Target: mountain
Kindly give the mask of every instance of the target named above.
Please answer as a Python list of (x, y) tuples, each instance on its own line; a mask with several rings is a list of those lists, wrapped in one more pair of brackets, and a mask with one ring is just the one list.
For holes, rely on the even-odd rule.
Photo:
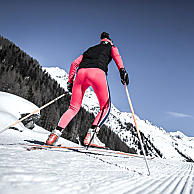
[[(145, 121), (141, 119), (136, 115), (136, 120), (142, 135), (146, 151), (149, 155), (153, 155), (168, 159), (176, 159), (184, 161), (189, 161), (194, 162), (194, 138), (185, 136), (182, 132), (174, 132), (168, 133), (163, 129), (159, 127), (152, 125), (152, 123), (147, 120)], [(129, 147), (134, 149), (137, 153), (141, 153), (141, 149), (139, 143), (133, 120), (131, 113), (121, 112), (111, 103), (111, 111), (109, 116), (105, 123), (106, 126), (110, 127), (112, 131), (118, 135), (122, 141), (126, 143)], [(92, 112), (96, 116), (99, 110), (98, 100), (95, 94), (92, 89), (88, 88), (83, 99), (82, 106), (86, 111)], [(68, 89), (66, 84), (68, 79), (68, 74), (63, 70), (57, 67), (52, 67), (48, 68), (42, 68), (49, 73), (51, 77), (57, 81), (60, 85), (62, 87), (66, 90)]]

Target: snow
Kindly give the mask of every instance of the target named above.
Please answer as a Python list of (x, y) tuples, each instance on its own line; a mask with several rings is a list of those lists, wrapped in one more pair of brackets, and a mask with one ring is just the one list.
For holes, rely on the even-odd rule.
[[(150, 176), (147, 175), (147, 170), (144, 159), (136, 157), (118, 155), (118, 158), (113, 155), (97, 155), (89, 153), (82, 153), (63, 148), (44, 150), (40, 150), (26, 151), (30, 145), (40, 142), (45, 142), (49, 134), (46, 130), (36, 125), (36, 127), (32, 130), (26, 128), (21, 124), (22, 131), (9, 129), (0, 134), (0, 194), (35, 194), (54, 194), (52, 193), (63, 194), (69, 193), (76, 194), (99, 194), (101, 193), (106, 194), (113, 193), (117, 194), (132, 193), (156, 194), (163, 193), (167, 194), (172, 193), (194, 194), (194, 163), (184, 162), (175, 160), (155, 158), (147, 161), (151, 172)], [(1, 114), (0, 121), (1, 127), (5, 120), (10, 123), (17, 118), (8, 111), (13, 111), (12, 106), (5, 112), (5, 107), (1, 105)], [(7, 94), (7, 99), (11, 98), (15, 102), (21, 103), (24, 113), (29, 111), (29, 107), (33, 108), (37, 107), (31, 103), (24, 100), (24, 104), (20, 101), (17, 96)], [(77, 147), (78, 145), (60, 137), (58, 143), (64, 146), (73, 146)], [(177, 133), (176, 137), (186, 138), (183, 134)]]
[[(144, 160), (140, 158), (126, 157), (98, 156), (74, 152), (66, 149), (27, 151), (28, 144), (32, 144), (38, 141), (45, 141), (48, 136), (48, 132), (45, 130), (38, 127), (32, 130), (26, 129), (22, 132), (12, 130), (8, 130), (0, 135), (0, 141), (0, 169), (0, 186), (1, 194), (13, 193), (18, 194), (26, 193), (30, 194), (39, 193), (93, 193), (165, 193), (192, 193), (194, 172), (192, 163), (188, 163), (161, 159), (154, 159), (148, 161), (151, 171), (151, 176), (147, 176), (147, 171), (145, 167)], [(66, 146), (79, 146), (64, 139), (60, 138), (59, 143)]]
[[(135, 114), (136, 121), (139, 129), (153, 144), (161, 153), (164, 158), (185, 161), (185, 158), (179, 153), (181, 153), (190, 158), (194, 161), (194, 137), (187, 137), (183, 134), (184, 138), (177, 138), (177, 132), (173, 133), (168, 133), (160, 127), (154, 126), (150, 121), (146, 120), (146, 121), (141, 119)], [(110, 127), (112, 131), (119, 135), (119, 136), (123, 141), (127, 139), (126, 143), (129, 147), (137, 149), (137, 153), (141, 153), (137, 145), (134, 145), (133, 136), (131, 132), (126, 130), (126, 123), (132, 123), (134, 126), (134, 122), (131, 113), (121, 112), (111, 103), (111, 111), (108, 118), (104, 124)], [(99, 111), (99, 107), (98, 100), (94, 92), (88, 87), (84, 96), (82, 103), (82, 107), (88, 111), (94, 113), (94, 115), (97, 115)], [(67, 86), (68, 74), (63, 70), (57, 67), (52, 67), (48, 68), (44, 68), (51, 76), (54, 79), (67, 91)]]
[(0, 102), (1, 102), (0, 106), (0, 110), (4, 112), (9, 112), (19, 119), (23, 113), (30, 113), (35, 110), (39, 108), (38, 107), (32, 103), (26, 100), (25, 99), (15, 95), (0, 91)]
[[(14, 123), (19, 119), (20, 119), (22, 114), (29, 113), (39, 108), (37, 106), (30, 102), (25, 99), (15, 95), (4, 92), (0, 92), (0, 103), (1, 101), (0, 108), (0, 115), (1, 127), (0, 131), (8, 126), (9, 126)], [(17, 126), (18, 130), (23, 130), (23, 125), (20, 123), (15, 126), (16, 128)], [(40, 114), (40, 112), (36, 113), (39, 114)]]

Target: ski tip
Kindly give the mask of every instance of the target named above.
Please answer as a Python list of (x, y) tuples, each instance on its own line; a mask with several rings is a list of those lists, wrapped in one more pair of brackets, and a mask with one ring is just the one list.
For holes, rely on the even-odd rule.
[(27, 151), (37, 150), (41, 150), (45, 148), (41, 147), (35, 146), (37, 147), (34, 147), (26, 148)]

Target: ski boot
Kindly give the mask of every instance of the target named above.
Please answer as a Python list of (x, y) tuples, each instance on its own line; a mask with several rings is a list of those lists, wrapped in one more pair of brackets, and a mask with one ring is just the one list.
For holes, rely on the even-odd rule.
[(55, 130), (51, 131), (53, 132), (51, 133), (46, 141), (46, 145), (55, 145), (62, 133), (61, 131), (64, 129), (62, 128), (58, 126), (57, 126)]
[[(97, 136), (98, 130), (99, 132), (99, 128), (98, 126), (95, 133), (95, 129), (90, 128), (88, 131), (88, 132), (84, 140), (84, 145), (87, 146), (88, 146), (88, 145), (92, 147), (105, 148), (105, 144), (101, 142)], [(91, 141), (92, 136), (93, 138)], [(94, 138), (93, 136), (94, 134)]]

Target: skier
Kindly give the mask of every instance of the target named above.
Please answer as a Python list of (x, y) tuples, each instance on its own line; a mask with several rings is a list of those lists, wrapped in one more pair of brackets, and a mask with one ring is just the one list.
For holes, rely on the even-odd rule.
[[(82, 100), (86, 89), (90, 86), (92, 87), (98, 99), (100, 107), (100, 110), (86, 136), (84, 140), (84, 144), (88, 146), (90, 142), (90, 146), (97, 147), (105, 148), (105, 144), (100, 141), (97, 136), (98, 132), (108, 116), (110, 109), (111, 104), (110, 99), (110, 95), (107, 81), (106, 77), (108, 70), (108, 65), (113, 58), (120, 72), (121, 82), (128, 85), (129, 83), (128, 75), (124, 67), (122, 59), (116, 46), (114, 46), (110, 38), (108, 33), (104, 32), (100, 35), (101, 42), (85, 51), (82, 55), (75, 59), (71, 65), (67, 85), (69, 92), (72, 92), (71, 100), (69, 108), (61, 117), (55, 130), (51, 132), (46, 142), (47, 145), (51, 145), (55, 144), (65, 128), (72, 119), (78, 112), (81, 106)], [(75, 74), (77, 69), (78, 69), (76, 77), (75, 78)], [(91, 140), (94, 133), (94, 137), (91, 142)]]

